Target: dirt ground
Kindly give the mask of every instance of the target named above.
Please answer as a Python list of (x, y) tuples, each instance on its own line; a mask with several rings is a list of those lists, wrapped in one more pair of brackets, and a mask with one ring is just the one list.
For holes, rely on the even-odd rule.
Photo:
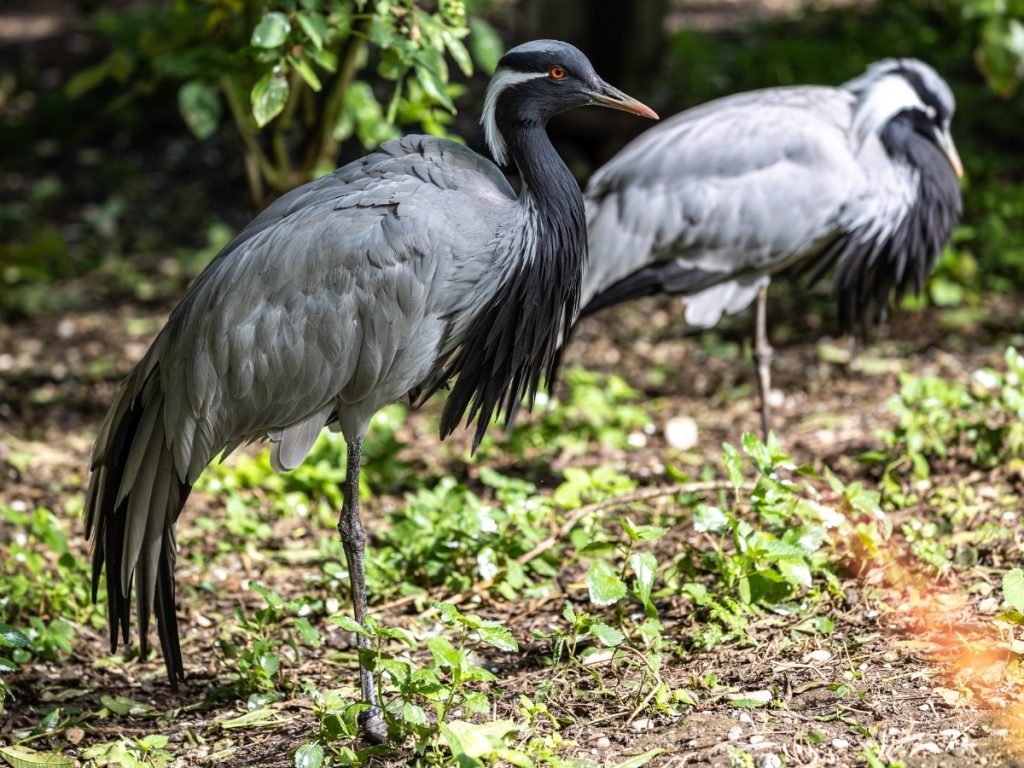
[[(609, 767), (651, 749), (663, 749), (651, 766), (759, 766), (870, 766), (861, 749), (869, 741), (878, 745), (879, 765), (1012, 767), (1024, 764), (1024, 701), (1020, 663), (1022, 644), (997, 622), (999, 577), (1020, 558), (1021, 533), (1013, 547), (992, 554), (974, 567), (934, 580), (897, 553), (883, 565), (850, 563), (842, 584), (845, 596), (830, 609), (836, 627), (830, 636), (799, 634), (785, 615), (763, 617), (753, 631), (759, 645), (675, 655), (665, 681), (695, 691), (695, 704), (678, 718), (637, 716), (606, 699), (565, 690), (567, 754)], [(117, 735), (172, 734), (169, 748), (184, 765), (289, 766), (289, 753), (307, 740), (314, 725), (308, 698), (275, 703), (275, 724), (228, 730), (219, 724), (238, 713), (239, 702), (213, 697), (218, 689), (212, 654), (218, 619), (238, 604), (241, 580), (255, 577), (287, 596), (317, 563), (284, 563), (272, 553), (239, 554), (230, 566), (201, 571), (187, 559), (178, 568), (179, 595), (195, 595), (201, 584), (213, 583), (200, 603), (179, 597), (189, 679), (177, 696), (169, 692), (159, 661), (106, 663), (105, 638), (84, 628), (70, 659), (31, 665), (9, 679), (18, 694), (0, 723), (0, 744), (18, 729), (30, 728), (58, 701), (85, 711), (102, 711), (101, 696), (124, 696), (155, 708), (143, 718), (111, 714), (33, 743), (63, 750)], [(0, 327), (0, 505), (73, 509), (68, 500), (81, 492), (90, 444), (117, 382), (138, 359), (166, 316), (168, 306), (127, 306), (41, 318)], [(990, 308), (988, 320), (953, 337), (943, 330), (951, 318), (936, 311), (901, 316), (862, 353), (854, 369), (827, 362), (843, 344), (810, 340), (816, 333), (806, 329), (777, 344), (773, 400), (777, 429), (787, 450), (797, 461), (829, 466), (845, 479), (875, 480), (855, 456), (879, 445), (873, 430), (892, 421), (884, 399), (897, 390), (900, 371), (961, 376), (980, 365), (997, 365), (1005, 344), (1022, 342), (1017, 297)], [(647, 393), (657, 431), (648, 444), (627, 455), (583, 458), (576, 464), (620, 458), (645, 487), (664, 484), (662, 460), (681, 456), (665, 442), (664, 427), (672, 417), (689, 416), (698, 424), (699, 442), (682, 461), (717, 463), (721, 444), (757, 427), (749, 363), (717, 354), (714, 340), (678, 339), (680, 312), (671, 300), (649, 300), (628, 311), (590, 320), (582, 327), (568, 361), (619, 373)], [(522, 645), (519, 656), (495, 658), (502, 706), (509, 707), (551, 676), (545, 644), (530, 637), (558, 619), (566, 594), (513, 605), (487, 594), (467, 607), (507, 623)], [(1021, 468), (968, 473), (953, 465), (932, 483), (959, 489), (985, 507), (982, 517), (1020, 530)], [(350, 683), (350, 640), (335, 628), (322, 650), (347, 653), (344, 664), (308, 655), (299, 674), (324, 686)], [(222, 512), (214, 501), (198, 493), (182, 516), (179, 539), (199, 546), (210, 537), (192, 527), (197, 509), (216, 520)], [(426, 413), (411, 414), (402, 437), (422, 453), (435, 450)], [(667, 603), (661, 610), (667, 633), (686, 632), (693, 620)], [(374, 611), (384, 622), (402, 625), (417, 611), (407, 602)], [(736, 696), (758, 699), (765, 691), (777, 702), (770, 709), (733, 706)], [(399, 753), (375, 759), (382, 765), (405, 765), (410, 755)], [(715, 672), (720, 688), (702, 691), (696, 682)], [(73, 548), (85, 551), (78, 522), (72, 521)], [(654, 386), (646, 374), (654, 368), (671, 372)], [(579, 583), (568, 579), (567, 594), (586, 599)], [(735, 324), (718, 341), (744, 337)], [(19, 535), (0, 524), (0, 543)], [(365, 510), (372, 531), (373, 504)]]

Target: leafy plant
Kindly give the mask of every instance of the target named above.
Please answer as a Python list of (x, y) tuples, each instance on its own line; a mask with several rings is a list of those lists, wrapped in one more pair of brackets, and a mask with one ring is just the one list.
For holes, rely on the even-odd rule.
[(4, 652), (4, 656), (0, 656), (0, 713), (3, 712), (6, 699), (11, 694), (11, 690), (1, 675), (18, 671), (19, 667), (17, 663), (5, 657), (10, 649), (16, 651), (20, 650), (27, 653), (32, 647), (31, 640), (22, 632), (7, 624), (0, 623), (0, 652)]
[[(227, 676), (240, 696), (257, 695), (261, 704), (274, 699), (278, 690), (287, 689), (288, 684), (283, 675), (284, 661), (299, 662), (301, 654), (300, 645), (316, 649), (320, 644), (320, 634), (305, 616), (295, 614), (304, 612), (307, 608), (303, 600), (285, 602), (275, 590), (269, 589), (250, 581), (249, 588), (260, 596), (264, 606), (249, 614), (237, 607), (234, 612), (235, 624), (227, 627), (218, 647), (229, 670)], [(287, 646), (291, 653), (283, 652)]]
[[(470, 30), (464, 0), (442, 0), (434, 5), (414, 0), (183, 0), (170, 5), (127, 11), (101, 11), (93, 19), (112, 44), (112, 52), (99, 64), (78, 73), (68, 84), (68, 93), (79, 96), (108, 78), (131, 88), (123, 99), (135, 98), (165, 79), (178, 84), (178, 104), (184, 121), (200, 141), (216, 133), (226, 111), (242, 139), (254, 202), (263, 199), (263, 184), (280, 193), (333, 168), (341, 142), (354, 135), (367, 150), (399, 134), (399, 126), (417, 125), (427, 132), (445, 136), (459, 89), (449, 83), (448, 55), (466, 77), (472, 73), (474, 59), (486, 69), (493, 69), (501, 50), (497, 36), (478, 18), (472, 25), (477, 34), (472, 57), (463, 42)], [(381, 101), (369, 80), (372, 65), (375, 77), (387, 84), (391, 95)]]
[(139, 738), (127, 737), (110, 742), (92, 745), (82, 750), (82, 757), (94, 766), (117, 766), (117, 768), (164, 768), (174, 762), (174, 756), (166, 747), (170, 738), (164, 735), (154, 734)]
[(954, 460), (984, 468), (990, 468), (1011, 460), (1024, 457), (1024, 357), (1012, 347), (1004, 353), (1005, 370), (981, 369), (974, 372), (967, 381), (948, 380), (933, 375), (919, 376), (901, 375), (901, 392), (888, 400), (888, 408), (899, 418), (895, 429), (878, 432), (887, 450), (864, 455), (865, 461), (885, 464), (881, 486), (887, 497), (896, 500), (901, 498), (901, 478), (906, 475), (918, 480), (930, 477), (933, 461)]

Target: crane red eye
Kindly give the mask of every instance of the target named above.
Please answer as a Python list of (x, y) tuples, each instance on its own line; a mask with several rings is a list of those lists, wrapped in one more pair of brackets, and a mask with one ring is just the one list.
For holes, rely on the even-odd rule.
[(554, 66), (549, 72), (550, 77), (557, 79), (562, 79), (566, 77), (567, 73), (565, 69), (559, 66)]

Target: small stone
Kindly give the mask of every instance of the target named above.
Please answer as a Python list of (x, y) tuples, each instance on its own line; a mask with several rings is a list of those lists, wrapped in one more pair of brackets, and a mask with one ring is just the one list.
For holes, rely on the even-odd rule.
[(785, 394), (780, 390), (774, 388), (769, 391), (767, 399), (768, 405), (773, 409), (781, 409), (785, 404)]
[(73, 727), (66, 730), (64, 736), (68, 743), (74, 745), (78, 745), (83, 739), (85, 734), (83, 729), (77, 727)]
[(749, 742), (752, 745), (760, 744), (765, 740), (764, 736), (759, 734), (755, 734), (750, 737)]
[(739, 716), (740, 721), (746, 724), (752, 724), (753, 721), (750, 715), (746, 712), (741, 712)]
[(803, 657), (803, 663), (818, 664), (828, 661), (833, 655), (828, 651), (823, 649), (818, 650), (815, 650), (808, 653)]
[(978, 607), (979, 612), (985, 614), (993, 614), (998, 612), (1000, 608), (1000, 601), (993, 596), (984, 598), (979, 604)]
[(831, 745), (834, 749), (840, 750), (844, 750), (848, 748), (851, 744), (846, 739), (840, 738), (836, 738), (832, 740)]
[(652, 719), (648, 718), (642, 718), (633, 721), (630, 725), (633, 731), (641, 732), (651, 730), (654, 728), (654, 723)]
[(698, 442), (698, 429), (696, 421), (689, 417), (675, 417), (666, 422), (664, 430), (666, 440), (670, 446), (680, 450), (688, 450), (696, 446)]
[(75, 335), (76, 329), (76, 324), (74, 318), (67, 316), (65, 316), (58, 321), (56, 328), (56, 334), (58, 338), (66, 340)]
[(727, 737), (729, 741), (736, 741), (740, 739), (743, 731), (742, 727), (738, 726), (735, 726), (728, 731)]
[(632, 448), (637, 449), (644, 448), (648, 443), (647, 437), (643, 432), (635, 431), (629, 434), (627, 438), (627, 444)]
[(910, 756), (912, 757), (920, 752), (927, 752), (933, 754), (940, 754), (942, 750), (939, 745), (933, 742), (926, 742), (916, 745), (911, 751)]
[(609, 749), (611, 745), (609, 738), (605, 736), (601, 736), (595, 743), (597, 748), (603, 750)]
[(780, 757), (772, 753), (758, 755), (755, 761), (755, 768), (782, 768), (782, 762)]

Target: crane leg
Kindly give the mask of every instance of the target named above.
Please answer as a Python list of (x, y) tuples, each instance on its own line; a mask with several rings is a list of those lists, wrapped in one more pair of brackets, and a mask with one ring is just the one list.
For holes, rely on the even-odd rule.
[[(344, 489), (344, 502), (338, 526), (348, 564), (354, 619), (364, 626), (367, 610), (364, 558), (365, 544), (367, 537), (359, 516), (359, 480), (362, 436), (348, 442), (347, 468)], [(362, 733), (369, 743), (379, 744), (387, 742), (387, 730), (379, 704), (372, 675), (364, 666), (361, 657), (359, 663), (359, 674), (362, 699), (370, 708), (359, 714), (359, 725)], [(356, 639), (359, 650), (370, 648), (369, 638), (357, 634)]]
[(771, 383), (771, 363), (773, 355), (773, 350), (768, 340), (766, 313), (767, 307), (767, 287), (760, 289), (757, 298), (755, 328), (755, 339), (754, 354), (760, 401), (761, 417), (763, 438), (767, 440), (771, 425), (770, 403)]

